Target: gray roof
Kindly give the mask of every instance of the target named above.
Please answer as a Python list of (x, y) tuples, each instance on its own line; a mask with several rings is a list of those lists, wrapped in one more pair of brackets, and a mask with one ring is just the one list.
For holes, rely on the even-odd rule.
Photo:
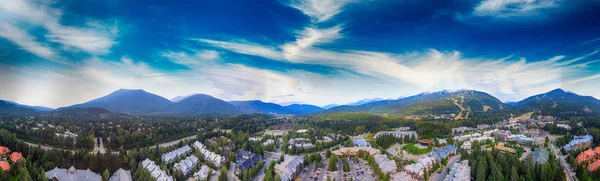
[(112, 175), (114, 176), (110, 177), (109, 181), (132, 181), (131, 171), (125, 170), (121, 168), (120, 168)]
[(63, 169), (55, 168), (47, 172), (45, 176), (49, 179), (53, 179), (55, 178), (60, 181), (78, 181), (82, 180), (89, 181), (101, 181), (102, 177), (98, 174), (95, 173), (88, 169), (86, 170), (77, 170), (73, 167), (69, 168), (71, 169)]

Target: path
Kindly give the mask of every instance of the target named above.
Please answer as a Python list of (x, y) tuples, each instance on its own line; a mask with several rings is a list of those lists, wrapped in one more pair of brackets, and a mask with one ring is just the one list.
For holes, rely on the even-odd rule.
[(566, 162), (565, 157), (567, 156), (562, 156), (559, 149), (554, 145), (554, 142), (555, 138), (553, 135), (547, 134), (552, 143), (549, 143), (551, 148), (551, 150), (555, 155), (556, 157), (560, 159), (560, 161), (564, 168), (566, 173), (567, 179), (569, 181), (578, 181), (578, 180), (575, 175), (575, 171), (574, 173), (570, 165)]
[[(191, 136), (180, 139), (176, 140), (165, 143), (164, 143), (157, 145), (161, 148), (172, 146), (177, 144), (181, 141), (187, 140), (190, 139), (195, 139), (196, 137), (196, 135)], [(150, 148), (154, 148), (157, 146), (155, 145), (151, 146), (150, 147)]]

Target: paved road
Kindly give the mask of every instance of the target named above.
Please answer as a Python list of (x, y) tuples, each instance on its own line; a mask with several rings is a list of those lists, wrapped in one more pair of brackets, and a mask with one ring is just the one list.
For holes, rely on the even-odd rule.
[[(196, 135), (191, 136), (180, 139), (176, 140), (165, 143), (160, 144), (158, 145), (160, 148), (167, 147), (178, 144), (181, 140), (182, 141), (190, 139), (195, 139), (196, 137)], [(150, 147), (150, 148), (154, 148), (157, 146), (155, 145), (151, 146)]]
[(263, 180), (265, 175), (264, 173), (266, 169), (270, 164), (270, 163), (279, 159), (281, 155), (281, 154), (273, 152), (266, 152), (264, 153), (264, 157), (263, 159), (265, 164), (264, 165), (258, 173), (258, 175), (254, 177), (253, 181), (261, 181)]
[[(96, 137), (94, 139), (94, 148), (92, 152), (93, 153), (98, 153), (96, 152), (102, 153), (106, 153), (105, 147), (104, 147), (103, 143), (102, 138)], [(99, 139), (99, 143), (98, 145), (98, 141)]]
[(230, 166), (228, 172), (228, 180), (231, 181), (236, 180), (234, 181), (239, 181), (238, 177), (237, 176), (236, 177), (234, 171), (235, 173), (236, 164), (231, 162), (230, 161)]
[(570, 165), (566, 162), (565, 157), (567, 156), (562, 156), (562, 155), (560, 152), (560, 151), (554, 144), (555, 137), (549, 134), (547, 134), (552, 143), (550, 143), (551, 150), (560, 161), (563, 166), (565, 169), (566, 174), (567, 178), (568, 181), (578, 181), (578, 180), (575, 175), (575, 171), (574, 173)]
[(446, 177), (448, 173), (447, 172), (447, 168), (452, 168), (454, 164), (456, 164), (460, 159), (461, 155), (456, 155), (452, 157), (448, 160), (448, 162), (447, 166), (441, 168), (441, 174), (439, 174), (436, 172), (435, 171), (431, 177), (429, 177), (429, 181), (443, 181)]

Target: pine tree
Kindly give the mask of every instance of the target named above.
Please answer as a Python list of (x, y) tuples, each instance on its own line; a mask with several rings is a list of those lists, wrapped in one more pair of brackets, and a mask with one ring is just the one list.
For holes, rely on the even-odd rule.
[(513, 166), (511, 170), (511, 174), (510, 177), (511, 181), (517, 181), (519, 180), (519, 176), (517, 172), (517, 169)]
[(110, 177), (110, 173), (109, 173), (108, 169), (105, 169), (102, 175), (102, 177), (103, 181), (108, 181), (109, 177)]
[(476, 181), (485, 181), (487, 178), (487, 174), (486, 176), (487, 169), (485, 165), (484, 161), (479, 161), (477, 168), (477, 174)]

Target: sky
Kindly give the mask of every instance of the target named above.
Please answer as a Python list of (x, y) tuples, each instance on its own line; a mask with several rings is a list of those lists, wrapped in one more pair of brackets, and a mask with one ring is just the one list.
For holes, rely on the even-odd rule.
[(529, 96), (560, 88), (580, 94), (600, 98), (600, 23), (597, 18), (600, 14), (600, 1), (534, 0), (467, 0), (445, 1), (413, 0), (388, 1), (352, 0), (280, 0), (208, 1), (196, 0), (174, 1), (132, 0), (58, 0), (0, 0), (0, 99), (26, 104), (56, 108), (84, 102), (106, 95), (118, 89), (142, 89), (169, 99), (178, 96), (202, 93), (226, 100), (259, 100), (281, 104), (303, 103), (321, 106), (329, 104), (342, 104), (368, 98), (394, 99), (426, 92), (445, 90), (472, 89), (486, 92), (504, 101), (518, 101)]

